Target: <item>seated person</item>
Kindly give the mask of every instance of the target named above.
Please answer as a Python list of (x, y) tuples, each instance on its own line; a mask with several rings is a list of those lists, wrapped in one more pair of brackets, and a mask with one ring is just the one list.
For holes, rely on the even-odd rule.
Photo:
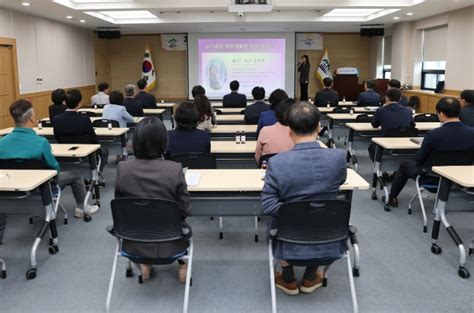
[[(163, 199), (176, 202), (184, 225), (189, 228), (184, 221), (189, 214), (190, 204), (190, 196), (187, 190), (187, 186), (181, 164), (163, 159), (167, 144), (167, 135), (165, 125), (156, 117), (147, 117), (137, 124), (133, 137), (133, 146), (135, 158), (118, 164), (115, 192), (115, 197), (142, 197)], [(180, 239), (173, 242), (161, 243), (136, 243), (125, 240), (123, 242), (123, 248), (129, 255), (136, 255), (147, 259), (166, 258), (172, 257), (187, 249), (189, 241)], [(186, 272), (187, 268), (185, 262), (179, 261), (179, 269), (178, 276), (179, 282), (184, 283), (186, 279)], [(140, 264), (144, 280), (149, 280), (152, 264)]]
[(199, 123), (196, 129), (211, 131), (213, 125), (216, 125), (216, 118), (215, 113), (208, 98), (203, 94), (196, 94), (193, 101), (199, 113), (200, 118), (199, 119)]
[[(406, 107), (399, 104), (401, 93), (400, 89), (392, 88), (387, 91), (385, 98), (385, 103), (382, 107), (378, 108), (373, 117), (372, 122), (372, 126), (375, 128), (381, 127), (381, 134), (383, 137), (388, 129), (410, 127), (415, 127), (415, 123), (413, 119), (412, 111)], [(376, 144), (372, 143), (368, 147), (370, 159), (374, 162)]]
[(276, 123), (277, 121), (276, 117), (275, 112), (276, 107), (284, 100), (288, 98), (287, 94), (284, 90), (280, 89), (276, 89), (271, 93), (269, 98), (270, 106), (270, 110), (262, 112), (259, 119), (257, 129), (257, 138), (261, 129), (266, 126), (270, 126)]
[(193, 153), (210, 153), (210, 149), (211, 145), (210, 140), (210, 135), (208, 131), (198, 130), (197, 127), (199, 120), (199, 113), (193, 102), (182, 102), (176, 109), (174, 118), (177, 125), (176, 129), (168, 131), (168, 156), (172, 156), (180, 154)]
[(64, 89), (57, 89), (53, 91), (51, 95), (51, 99), (53, 104), (49, 106), (49, 116), (50, 120), (56, 116), (62, 113), (66, 110), (66, 107), (64, 102), (65, 100), (66, 93)]
[(105, 82), (103, 82), (98, 84), (98, 93), (95, 95), (91, 97), (91, 106), (97, 106), (102, 107), (105, 105), (110, 103), (109, 100), (109, 84)]
[(124, 90), (125, 94), (125, 97), (122, 104), (126, 109), (126, 110), (131, 116), (136, 117), (140, 117), (144, 116), (143, 105), (142, 103), (134, 98), (136, 94), (136, 89), (134, 85), (130, 84), (126, 85)]
[(73, 192), (74, 198), (77, 206), (74, 212), (74, 217), (81, 218), (84, 216), (84, 211), (90, 215), (97, 213), (100, 207), (94, 205), (88, 205), (84, 208), (84, 203), (86, 193), (86, 189), (82, 178), (78, 173), (66, 171), (60, 171), (60, 166), (52, 153), (52, 149), (47, 139), (36, 134), (33, 129), (37, 124), (34, 110), (31, 103), (26, 100), (18, 100), (11, 105), (9, 111), (16, 125), (14, 131), (0, 139), (0, 159), (31, 159), (44, 161), (46, 167), (58, 171), (57, 182), (61, 189), (69, 185)]
[[(65, 112), (55, 117), (51, 120), (54, 130), (54, 135), (58, 143), (71, 143), (94, 144), (99, 144), (98, 140), (91, 122), (90, 118), (82, 115), (77, 112), (81, 107), (82, 101), (82, 96), (79, 90), (73, 89), (66, 92), (66, 104), (67, 108)], [(109, 152), (104, 146), (98, 152), (101, 158), (100, 172), (103, 172), (103, 168), (107, 165)]]
[(245, 108), (247, 105), (247, 99), (245, 94), (242, 94), (238, 93), (238, 92), (240, 85), (238, 81), (235, 80), (230, 82), (230, 86), (231, 92), (223, 97), (223, 107), (226, 108)]
[[(391, 89), (392, 88), (401, 89), (401, 84), (399, 80), (394, 79), (390, 79), (388, 83), (388, 87), (387, 90)], [(408, 106), (408, 101), (407, 97), (402, 95), (400, 99), (399, 104), (406, 107)], [(385, 98), (381, 96), (380, 99), (380, 103), (384, 103), (385, 102)]]
[(194, 98), (198, 95), (205, 95), (206, 93), (206, 92), (205, 88), (200, 85), (195, 85), (192, 89), (191, 93), (192, 93), (193, 98)]
[(127, 127), (127, 123), (133, 123), (134, 121), (133, 117), (127, 112), (126, 108), (122, 105), (124, 100), (123, 94), (119, 91), (112, 91), (109, 97), (111, 104), (104, 106), (102, 116), (103, 119), (113, 120), (119, 122), (119, 127), (123, 128)]
[(264, 102), (265, 94), (265, 88), (256, 86), (252, 89), (252, 95), (255, 101), (254, 103), (250, 105), (245, 108), (245, 117), (244, 115), (245, 124), (258, 124), (259, 119), (261, 113), (270, 110), (269, 105)]
[(376, 88), (375, 87), (375, 81), (373, 80), (367, 80), (364, 84), (365, 91), (361, 93), (360, 94), (358, 98), (357, 105), (358, 106), (366, 107), (367, 106), (380, 106), (381, 101), (380, 100), (380, 95), (372, 89)]
[(261, 131), (258, 137), (255, 153), (256, 162), (259, 163), (261, 156), (278, 153), (291, 150), (295, 145), (289, 135), (289, 130), (285, 121), (285, 112), (295, 103), (294, 99), (289, 98), (284, 100), (277, 106), (275, 111), (277, 119), (277, 123), (271, 126), (264, 127)]
[(141, 79), (137, 81), (137, 87), (139, 88), (139, 92), (136, 94), (135, 99), (136, 100), (142, 103), (144, 109), (148, 108), (152, 109), (156, 109), (157, 107), (157, 103), (156, 99), (154, 95), (146, 92), (145, 89), (147, 85), (147, 81), (145, 79)]
[[(319, 111), (314, 105), (307, 103), (296, 103), (286, 112), (286, 121), (290, 129), (290, 136), (295, 144), (292, 150), (280, 153), (270, 159), (265, 177), (265, 183), (262, 191), (261, 200), (263, 212), (277, 219), (280, 205), (284, 203), (311, 199), (318, 200), (334, 199), (337, 195), (339, 188), (345, 181), (347, 176), (345, 153), (339, 149), (323, 149), (315, 139), (318, 135), (320, 119)], [(310, 245), (294, 244), (276, 241), (274, 248), (274, 258), (278, 259), (283, 271), (282, 273), (276, 273), (275, 278), (276, 287), (291, 295), (296, 295), (300, 291), (310, 293), (322, 285), (323, 275), (317, 272), (319, 265), (327, 265), (344, 254), (346, 242), (340, 242), (318, 245)], [(287, 260), (316, 261), (306, 268), (300, 289), (298, 289), (292, 264)], [(325, 259), (326, 262), (319, 263), (319, 259)]]
[(331, 78), (327, 77), (322, 80), (324, 81), (323, 82), (324, 88), (316, 93), (315, 98), (314, 104), (318, 107), (325, 107), (329, 104), (332, 107), (336, 107), (338, 106), (339, 98), (338, 92), (332, 89), (333, 81)]
[(474, 90), (463, 90), (460, 95), (460, 101), (462, 109), (461, 110), (460, 115), (460, 119), (463, 123), (467, 125), (467, 126), (474, 127)]
[(408, 161), (402, 162), (398, 170), (394, 173), (394, 177), (389, 196), (389, 205), (393, 207), (398, 207), (398, 196), (409, 178), (415, 179), (428, 159), (431, 153), (438, 151), (474, 151), (474, 128), (467, 126), (459, 120), (459, 116), (461, 108), (459, 101), (451, 97), (444, 97), (437, 102), (436, 109), (437, 113), (442, 126), (429, 131), (424, 138), (421, 147), (416, 154), (415, 161)]

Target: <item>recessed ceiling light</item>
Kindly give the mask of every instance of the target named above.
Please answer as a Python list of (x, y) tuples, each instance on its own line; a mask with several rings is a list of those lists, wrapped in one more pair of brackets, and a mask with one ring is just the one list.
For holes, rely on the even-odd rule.
[(30, 6), (30, 3), (28, 2), (22, 2), (22, 5), (25, 6)]
[(411, 12), (406, 13), (407, 16), (411, 16), (414, 14)]
[(124, 11), (126, 10), (122, 11), (100, 11), (100, 13), (114, 19), (120, 20), (123, 19), (154, 19), (157, 17), (149, 11), (145, 10), (132, 10)]
[(86, 22), (83, 18), (82, 20), (81, 18), (80, 23), (85, 23)]
[(73, 19), (73, 17), (69, 15), (65, 17), (68, 19)]
[(401, 19), (399, 18), (401, 17), (396, 16), (392, 19), (397, 20)]
[(329, 17), (365, 17), (374, 14), (383, 10), (384, 9), (374, 9), (371, 8), (367, 9), (334, 9), (324, 15), (324, 16)]

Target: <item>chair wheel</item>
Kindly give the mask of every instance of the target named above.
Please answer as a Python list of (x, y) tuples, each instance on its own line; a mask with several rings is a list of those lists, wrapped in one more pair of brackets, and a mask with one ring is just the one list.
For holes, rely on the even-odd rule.
[(459, 267), (458, 272), (458, 274), (461, 278), (466, 279), (470, 277), (470, 272), (464, 267)]
[(2, 279), (6, 279), (7, 278), (7, 274), (6, 270), (3, 270), (1, 273), (1, 277)]
[(85, 222), (90, 222), (92, 218), (90, 217), (92, 216), (87, 215), (86, 213), (83, 218)]
[(360, 276), (360, 272), (358, 268), (353, 268), (352, 273), (353, 271), (353, 275), (354, 277), (358, 277)]
[(214, 220), (214, 217), (210, 217), (210, 220)]
[(427, 226), (423, 226), (423, 232), (426, 233), (427, 233)]
[(442, 248), (439, 246), (435, 244), (434, 243), (431, 247), (431, 252), (436, 255), (441, 254), (442, 252)]
[(377, 200), (378, 198), (376, 193), (374, 191), (371, 196), (372, 201), (373, 200)]
[(470, 248), (468, 254), (469, 255), (470, 255), (474, 254), (474, 249), (472, 248)]
[(261, 221), (261, 217), (257, 217), (257, 221), (260, 222)]
[(389, 212), (390, 210), (390, 208), (388, 204), (384, 204), (384, 211)]
[(68, 224), (68, 220), (66, 217), (64, 220), (64, 225), (67, 225)]
[(190, 281), (190, 286), (194, 285), (193, 284), (193, 281), (191, 276)]
[(259, 236), (257, 235), (255, 235), (254, 241), (257, 242), (259, 242)]
[(323, 282), (322, 285), (323, 287), (327, 287), (327, 278), (323, 278)]
[(412, 215), (412, 209), (408, 209), (408, 214), (411, 215)]
[(223, 233), (221, 232), (219, 232), (219, 239), (222, 240), (223, 238)]
[(143, 279), (142, 275), (139, 275), (138, 278), (138, 282), (139, 284), (143, 284)]
[(36, 278), (37, 274), (37, 270), (34, 268), (32, 268), (27, 271), (25, 275), (27, 280), (31, 280)]
[(31, 216), (29, 219), (29, 224), (33, 224), (33, 219)]
[(133, 269), (131, 268), (127, 268), (126, 273), (126, 277), (128, 278), (133, 277)]
[(54, 255), (54, 253), (55, 255), (57, 251), (56, 250), (53, 246), (49, 246), (48, 250), (50, 254)]

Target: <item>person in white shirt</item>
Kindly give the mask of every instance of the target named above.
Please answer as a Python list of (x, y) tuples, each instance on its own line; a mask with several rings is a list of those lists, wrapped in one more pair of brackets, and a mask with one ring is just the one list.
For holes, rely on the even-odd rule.
[(98, 84), (98, 90), (99, 92), (95, 95), (91, 97), (91, 105), (94, 106), (98, 106), (102, 107), (106, 105), (106, 104), (110, 104), (109, 97), (109, 84), (105, 82), (102, 82)]
[(133, 123), (134, 121), (133, 117), (128, 113), (126, 109), (122, 104), (124, 100), (123, 94), (119, 91), (112, 91), (110, 95), (110, 100), (111, 104), (107, 104), (103, 109), (102, 118), (105, 119), (113, 120), (118, 122), (120, 127), (123, 128), (127, 127), (127, 123)]

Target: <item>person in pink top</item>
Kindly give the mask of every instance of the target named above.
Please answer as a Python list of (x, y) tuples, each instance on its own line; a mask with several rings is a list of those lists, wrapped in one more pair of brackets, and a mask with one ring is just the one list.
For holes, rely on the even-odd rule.
[(262, 128), (259, 134), (255, 154), (255, 158), (258, 164), (260, 164), (260, 157), (271, 154), (276, 154), (282, 152), (291, 150), (294, 146), (294, 144), (289, 135), (289, 130), (285, 121), (285, 113), (289, 107), (291, 107), (296, 101), (290, 97), (284, 100), (276, 107), (275, 112), (277, 120), (276, 124)]

